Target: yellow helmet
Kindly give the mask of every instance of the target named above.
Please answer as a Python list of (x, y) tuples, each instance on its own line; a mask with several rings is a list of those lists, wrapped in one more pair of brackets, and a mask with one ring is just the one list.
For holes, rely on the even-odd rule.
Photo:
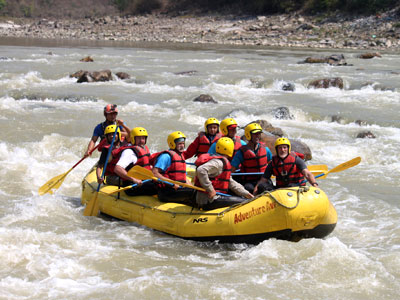
[(234, 143), (232, 139), (227, 137), (222, 137), (217, 141), (216, 148), (216, 152), (220, 154), (224, 154), (230, 157), (232, 157), (232, 156), (234, 152)]
[(121, 141), (121, 132), (119, 127), (117, 128), (116, 129), (116, 125), (109, 125), (105, 128), (104, 135), (106, 135), (110, 133), (114, 133), (116, 130), (117, 129), (118, 136), (120, 141)]
[(282, 145), (288, 145), (289, 149), (289, 153), (291, 150), (291, 145), (290, 141), (286, 138), (278, 138), (275, 142), (274, 146), (276, 150), (277, 146)]
[(232, 125), (236, 125), (237, 128), (237, 122), (232, 118), (228, 118), (221, 121), (220, 126), (221, 131), (223, 135), (227, 136), (228, 134), (228, 127)]
[(130, 138), (133, 145), (135, 142), (135, 137), (139, 136), (143, 136), (148, 137), (148, 134), (146, 129), (142, 127), (136, 127), (132, 129), (130, 133)]
[(186, 137), (183, 133), (179, 131), (175, 131), (168, 136), (167, 141), (168, 145), (170, 148), (171, 149), (175, 149), (176, 147), (176, 142), (174, 142), (178, 139), (182, 139), (180, 138), (186, 139)]
[(219, 126), (220, 122), (215, 118), (211, 117), (212, 118), (208, 118), (205, 122), (204, 124), (205, 132), (208, 133), (208, 129), (207, 126), (213, 124), (215, 124)]
[(262, 127), (257, 123), (249, 123), (245, 128), (245, 136), (248, 141), (252, 140), (251, 139), (251, 134), (253, 133), (262, 132)]

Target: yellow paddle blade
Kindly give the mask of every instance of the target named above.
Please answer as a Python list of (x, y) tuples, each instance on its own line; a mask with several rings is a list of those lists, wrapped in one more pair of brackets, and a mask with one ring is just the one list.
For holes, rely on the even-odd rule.
[(42, 186), (40, 187), (38, 191), (39, 195), (42, 195), (48, 193), (52, 194), (53, 193), (52, 189), (58, 189), (61, 185), (68, 174), (72, 169), (67, 172), (59, 175), (51, 179)]
[(324, 176), (320, 177), (320, 179), (325, 179), (328, 174), (331, 173), (340, 172), (357, 165), (361, 162), (361, 157), (357, 157), (353, 159), (341, 164), (326, 172)]
[(127, 172), (128, 176), (134, 177), (134, 178), (142, 180), (148, 179), (152, 179), (157, 180), (157, 177), (155, 177), (152, 171), (137, 165), (136, 165)]
[(96, 191), (94, 196), (86, 205), (85, 209), (83, 213), (84, 216), (97, 216), (99, 211), (99, 204), (97, 198), (98, 200), (98, 192)]
[(324, 173), (325, 173), (329, 170), (328, 169), (327, 165), (308, 165), (307, 168), (312, 172), (314, 176)]

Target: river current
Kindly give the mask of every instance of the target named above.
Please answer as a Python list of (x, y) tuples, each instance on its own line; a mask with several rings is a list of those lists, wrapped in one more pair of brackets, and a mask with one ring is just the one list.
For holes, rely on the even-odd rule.
[[(357, 58), (358, 51), (329, 51), (191, 46), (186, 48), (169, 45), (149, 47), (145, 45), (94, 45), (29, 43), (16, 40), (0, 43), (0, 176), (0, 299), (395, 299), (399, 295), (400, 283), (400, 130), (399, 121), (400, 99), (400, 55), (384, 52), (381, 58), (362, 60)], [(95, 125), (103, 121), (103, 107), (108, 103), (118, 103), (120, 117), (129, 127), (144, 126), (149, 132), (148, 145), (152, 152), (167, 149), (166, 136), (173, 131), (181, 129), (192, 142), (208, 117), (234, 117), (242, 127), (253, 120), (264, 119), (283, 129), (289, 138), (302, 140), (311, 148), (313, 158), (308, 164), (326, 164), (330, 169), (357, 156), (363, 158), (360, 164), (342, 172), (330, 174), (318, 184), (327, 194), (338, 212), (338, 225), (326, 239), (307, 239), (296, 243), (271, 239), (258, 245), (205, 243), (182, 240), (135, 224), (103, 218), (84, 217), (80, 202), (81, 182), (87, 171), (98, 159), (98, 153), (85, 160), (73, 170), (54, 194), (38, 195), (38, 188), (51, 178), (67, 171), (83, 156)], [(80, 84), (68, 75), (82, 69), (91, 71), (106, 69), (130, 74), (132, 79)], [(320, 64), (297, 64), (308, 56), (323, 56), (343, 53), (349, 65), (340, 67)], [(312, 80), (326, 77), (342, 77), (346, 88), (308, 89), (307, 84)], [(278, 119), (273, 112), (278, 107), (288, 107), (293, 119)], [(215, 104), (192, 102), (199, 94), (209, 94), (219, 103)], [(370, 130), (377, 138), (366, 139), (356, 138), (357, 133)], [(295, 85), (295, 91), (283, 91), (282, 86), (289, 81)], [(95, 60), (91, 63), (83, 63), (78, 60), (89, 55)], [(332, 122), (332, 116), (340, 116), (340, 122)], [(175, 73), (193, 71), (182, 76)]]

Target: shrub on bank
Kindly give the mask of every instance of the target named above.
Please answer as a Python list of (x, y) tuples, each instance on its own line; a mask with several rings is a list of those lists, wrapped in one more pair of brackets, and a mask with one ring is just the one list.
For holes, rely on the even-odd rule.
[(391, 9), (400, 4), (400, 0), (212, 0), (133, 0), (19, 0), (0, 0), (0, 15), (12, 17), (69, 17), (73, 18), (94, 17), (109, 15), (131, 15), (149, 13), (159, 11), (174, 13), (179, 13), (183, 12), (193, 14), (199, 13), (204, 14), (214, 13), (239, 15), (248, 14), (264, 14), (302, 12), (303, 13), (315, 14), (335, 12), (339, 12), (351, 14), (375, 14), (382, 11)]

